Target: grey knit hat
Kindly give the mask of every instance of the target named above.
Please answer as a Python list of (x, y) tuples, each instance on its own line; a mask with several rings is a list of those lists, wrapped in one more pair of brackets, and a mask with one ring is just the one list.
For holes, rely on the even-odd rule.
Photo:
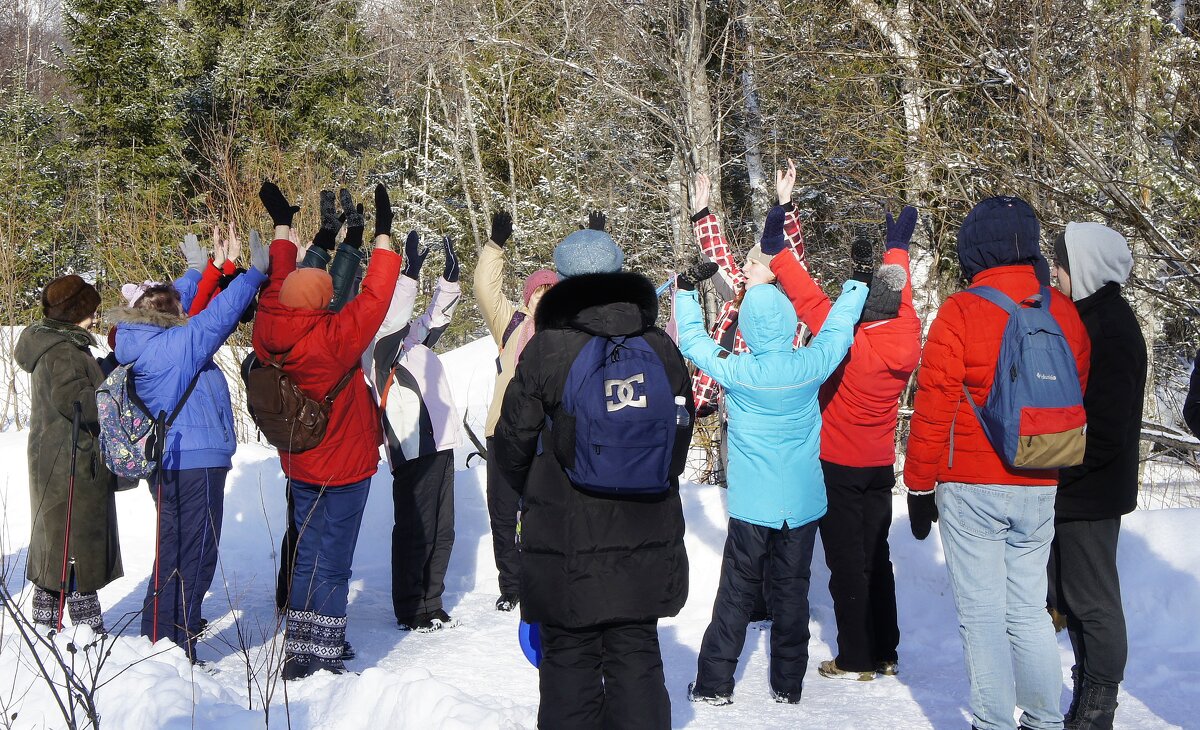
[(620, 271), (623, 263), (623, 253), (609, 234), (601, 230), (583, 229), (571, 233), (555, 248), (553, 256), (555, 267), (560, 277), (564, 278), (595, 273), (614, 273)]
[(901, 302), (901, 294), (907, 279), (907, 275), (904, 267), (894, 264), (884, 264), (875, 271), (859, 322), (869, 322), (897, 318)]

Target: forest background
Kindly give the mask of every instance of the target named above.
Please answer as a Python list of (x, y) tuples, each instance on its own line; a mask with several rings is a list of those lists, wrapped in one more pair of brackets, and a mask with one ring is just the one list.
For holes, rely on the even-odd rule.
[[(942, 298), (962, 285), (954, 252), (957, 228), (972, 204), (992, 194), (1017, 194), (1033, 204), (1043, 223), (1043, 246), (1070, 220), (1103, 221), (1128, 236), (1136, 261), (1129, 292), (1147, 334), (1157, 386), (1148, 394), (1145, 433), (1150, 441), (1194, 463), (1194, 442), (1179, 432), (1178, 390), (1200, 337), (1200, 0), (977, 0), (95, 0), (0, 0), (0, 325), (27, 325), (39, 315), (40, 287), (68, 270), (95, 276), (107, 306), (117, 303), (120, 283), (181, 274), (178, 244), (186, 231), (205, 235), (219, 221), (271, 231), (255, 192), (263, 178), (275, 179), (301, 210), (296, 223), (303, 241), (316, 232), (318, 190), (345, 186), (364, 199), (375, 182), (386, 182), (398, 211), (395, 231), (453, 236), (462, 259), (466, 288), (493, 209), (512, 209), (517, 233), (507, 248), (512, 283), (549, 262), (553, 247), (594, 208), (604, 210), (629, 267), (660, 281), (699, 254), (690, 226), (690, 179), (700, 171), (717, 181), (711, 201), (736, 252), (752, 246), (773, 196), (773, 170), (794, 158), (810, 262), (819, 278), (834, 288), (847, 276), (849, 240), (862, 230), (881, 238), (884, 211), (916, 204), (922, 213), (913, 251), (919, 308), (927, 323)], [(23, 425), (10, 354), (12, 336), (0, 337), (0, 424)], [(467, 306), (442, 344), (448, 349), (485, 333), (477, 311)]]

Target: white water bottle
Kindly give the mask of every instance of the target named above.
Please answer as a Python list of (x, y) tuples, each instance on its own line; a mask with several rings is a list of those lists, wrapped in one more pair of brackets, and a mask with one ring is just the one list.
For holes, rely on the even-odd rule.
[(691, 425), (691, 419), (686, 406), (686, 401), (684, 396), (676, 396), (674, 400), (676, 405), (676, 426), (679, 428), (685, 428)]

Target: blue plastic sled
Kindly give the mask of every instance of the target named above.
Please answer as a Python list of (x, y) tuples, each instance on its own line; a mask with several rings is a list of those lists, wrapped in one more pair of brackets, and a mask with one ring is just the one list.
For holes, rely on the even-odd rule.
[(542, 656), (542, 649), (540, 637), (540, 625), (537, 623), (530, 624), (522, 620), (519, 625), (519, 639), (522, 651), (527, 659), (535, 668), (539, 667)]

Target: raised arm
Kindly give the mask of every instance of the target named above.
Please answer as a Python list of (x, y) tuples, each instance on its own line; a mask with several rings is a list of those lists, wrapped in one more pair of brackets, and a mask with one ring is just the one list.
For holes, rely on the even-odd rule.
[(744, 284), (745, 276), (733, 257), (717, 216), (711, 212), (708, 206), (711, 187), (711, 182), (706, 174), (698, 174), (694, 182), (695, 192), (693, 196), (695, 211), (692, 217), (693, 229), (703, 255), (718, 265), (720, 278), (716, 280), (718, 292), (724, 300), (731, 300)]
[(473, 289), (475, 298), (487, 326), (498, 346), (507, 327), (518, 308), (503, 295), (503, 282), (505, 270), (504, 246), (512, 234), (512, 217), (507, 211), (498, 211), (492, 215), (490, 240), (480, 250), (473, 277)]
[(820, 331), (808, 346), (795, 351), (796, 356), (819, 357), (819, 370), (822, 374), (822, 379), (828, 378), (837, 368), (844, 358), (854, 340), (854, 329), (861, 315), (869, 288), (861, 281), (850, 279), (843, 284), (843, 291), (831, 308)]
[(413, 322), (405, 342), (405, 348), (413, 347), (419, 344), (432, 348), (444, 333), (450, 322), (461, 298), (461, 289), (458, 283), (458, 266), (450, 237), (445, 236), (442, 243), (446, 262), (442, 276), (439, 280), (428, 308), (422, 316)]
[(356, 363), (378, 332), (389, 307), (401, 268), (402, 258), (392, 250), (390, 237), (392, 218), (390, 198), (385, 187), (381, 184), (376, 186), (376, 226), (373, 252), (363, 280), (361, 293), (328, 320), (328, 339), (339, 344), (336, 355), (340, 365), (348, 369)]

